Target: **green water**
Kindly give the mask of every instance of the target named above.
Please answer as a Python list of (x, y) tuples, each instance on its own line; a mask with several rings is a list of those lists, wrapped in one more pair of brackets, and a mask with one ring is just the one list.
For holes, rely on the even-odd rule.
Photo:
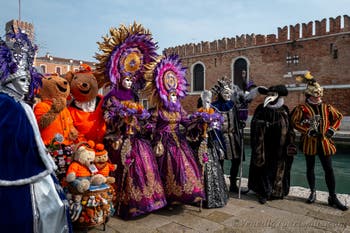
[[(350, 146), (337, 146), (337, 154), (332, 157), (333, 166), (336, 182), (336, 192), (344, 194), (350, 194)], [(295, 157), (292, 167), (291, 176), (291, 186), (301, 186), (309, 189), (307, 182), (306, 177), (306, 166), (305, 159), (303, 154), (299, 152)], [(323, 191), (328, 191), (325, 181), (324, 174), (320, 161), (317, 156), (316, 161), (315, 169), (316, 181), (316, 189)], [(250, 147), (246, 145), (245, 149), (246, 155), (246, 159), (243, 163), (243, 177), (248, 177), (251, 151)], [(229, 174), (230, 165), (230, 161), (225, 161), (224, 168), (225, 174)]]

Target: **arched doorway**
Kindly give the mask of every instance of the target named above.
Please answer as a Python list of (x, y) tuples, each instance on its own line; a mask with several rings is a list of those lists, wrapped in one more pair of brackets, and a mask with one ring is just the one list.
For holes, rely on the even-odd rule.
[(247, 85), (248, 81), (248, 64), (245, 58), (239, 58), (235, 60), (233, 64), (233, 83), (238, 86), (241, 90), (246, 90)]

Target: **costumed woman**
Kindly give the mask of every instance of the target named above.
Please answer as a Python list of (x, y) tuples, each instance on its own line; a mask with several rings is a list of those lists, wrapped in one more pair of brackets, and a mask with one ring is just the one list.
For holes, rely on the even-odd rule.
[(142, 122), (146, 120), (150, 115), (146, 109), (140, 104), (137, 92), (142, 88), (144, 83), (143, 76), (145, 69), (145, 64), (152, 61), (154, 56), (156, 56), (156, 45), (152, 38), (150, 33), (141, 25), (135, 23), (128, 27), (122, 25), (118, 28), (112, 28), (109, 36), (104, 37), (104, 41), (98, 44), (102, 54), (97, 54), (96, 58), (101, 62), (96, 66), (97, 77), (104, 77), (108, 79), (112, 86), (111, 90), (105, 97), (103, 107), (104, 115), (107, 126), (105, 141), (106, 147), (112, 163), (117, 164), (117, 169), (115, 173), (117, 198), (116, 209), (116, 214), (125, 219), (128, 219), (160, 209), (166, 205), (166, 201), (162, 184), (159, 174), (156, 159), (149, 141), (145, 140), (141, 134)]
[(302, 82), (307, 84), (305, 92), (305, 103), (298, 105), (293, 111), (291, 118), (293, 125), (293, 127), (301, 133), (300, 146), (301, 150), (305, 153), (307, 180), (311, 191), (306, 203), (314, 203), (316, 200), (315, 173), (314, 172), (316, 155), (318, 155), (323, 169), (325, 173), (325, 179), (328, 190), (329, 191), (328, 204), (344, 211), (348, 210), (348, 207), (341, 203), (337, 197), (335, 191), (335, 177), (332, 164), (332, 157), (336, 152), (336, 148), (332, 138), (340, 126), (343, 115), (333, 106), (322, 101), (323, 89), (320, 85), (308, 71), (304, 75), (296, 77), (298, 82)]
[(221, 134), (221, 126), (224, 120), (222, 115), (218, 113), (211, 107), (212, 97), (212, 92), (206, 90), (201, 93), (201, 97), (198, 104), (199, 104), (197, 112), (192, 115), (191, 118), (196, 127), (191, 130), (190, 137), (194, 139), (194, 151), (197, 152), (199, 161), (203, 170), (204, 182), (206, 198), (203, 205), (207, 208), (218, 208), (223, 207), (226, 205), (229, 198), (228, 189), (226, 184), (223, 170), (220, 161), (224, 159), (224, 151), (225, 149), (220, 138)]
[(153, 108), (152, 117), (151, 121), (153, 125), (153, 143), (157, 158), (158, 164), (164, 187), (167, 200), (169, 205), (184, 203), (188, 204), (201, 202), (205, 196), (201, 173), (192, 150), (187, 142), (185, 135), (180, 132), (180, 125), (187, 126), (190, 122), (189, 118), (187, 114), (180, 104), (180, 100), (186, 96), (187, 82), (185, 76), (185, 70), (176, 54), (169, 56), (159, 56), (156, 62), (151, 63), (145, 77), (147, 81), (145, 91), (145, 95), (150, 97), (150, 103)]
[(266, 96), (264, 103), (259, 105), (255, 111), (251, 123), (251, 146), (252, 150), (251, 155), (248, 184), (249, 189), (254, 191), (258, 197), (259, 203), (265, 204), (267, 200), (277, 199), (281, 199), (289, 193), (290, 183), (290, 173), (293, 160), (296, 153), (296, 147), (294, 144), (294, 132), (289, 119), (289, 109), (284, 103), (284, 96), (288, 96), (288, 89), (283, 85), (277, 85), (269, 88), (263, 87), (259, 87), (259, 93)]
[[(217, 100), (212, 103), (213, 108), (218, 112), (224, 116), (224, 122), (221, 128), (222, 136), (222, 143), (225, 149), (225, 159), (229, 160), (231, 161), (230, 176), (230, 185), (229, 192), (239, 192), (239, 188), (237, 185), (237, 178), (241, 161), (241, 156), (245, 156), (241, 152), (242, 148), (241, 147), (242, 136), (241, 131), (239, 127), (239, 121), (238, 110), (231, 98), (232, 94), (231, 81), (224, 78), (219, 79), (217, 83), (212, 89), (213, 93), (217, 94)], [(224, 166), (224, 160), (221, 160), (221, 165)], [(248, 192), (245, 190), (241, 192)]]
[(55, 164), (48, 153), (40, 136), (38, 125), (31, 107), (23, 101), (28, 94), (30, 100), (33, 96), (33, 91), (41, 84), (41, 77), (32, 66), (36, 48), (30, 41), (25, 33), (19, 32), (17, 33), (9, 33), (7, 42), (0, 39), (0, 142), (0, 201), (1, 205), (0, 212), (0, 228), (2, 232), (26, 233), (39, 232), (72, 232), (68, 208), (68, 203), (60, 186), (54, 174)]

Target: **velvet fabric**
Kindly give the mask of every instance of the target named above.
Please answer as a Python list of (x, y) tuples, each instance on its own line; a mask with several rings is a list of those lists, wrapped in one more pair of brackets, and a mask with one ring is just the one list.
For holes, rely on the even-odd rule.
[[(140, 131), (142, 127), (141, 123), (149, 114), (144, 108), (141, 114), (135, 109), (131, 109), (124, 105), (119, 98), (120, 91), (110, 92), (118, 95), (114, 96), (112, 95), (105, 97), (104, 114), (106, 118), (107, 127), (107, 131), (105, 140), (106, 148), (112, 163), (117, 164), (117, 169), (114, 174), (116, 181), (116, 192), (117, 196), (115, 206), (116, 214), (124, 219), (130, 219), (159, 209), (163, 207), (167, 204), (161, 179), (158, 170), (156, 159), (150, 144), (147, 140), (143, 139)], [(134, 97), (123, 96), (122, 100), (129, 100), (128, 104), (138, 104), (133, 101)], [(113, 145), (119, 140), (121, 142), (118, 148)], [(128, 119), (135, 119), (134, 123), (128, 122)]]
[(194, 156), (194, 153), (187, 142), (186, 138), (180, 131), (180, 127), (181, 123), (185, 127), (189, 125), (190, 121), (183, 109), (179, 112), (169, 112), (165, 110), (160, 110), (154, 114), (151, 122), (153, 122), (155, 126), (154, 137), (154, 145), (160, 141), (164, 147), (164, 153), (157, 158), (160, 174), (162, 179), (167, 200), (169, 204), (178, 203), (185, 203), (190, 204), (205, 199), (204, 185), (203, 184), (202, 175), (197, 161)]

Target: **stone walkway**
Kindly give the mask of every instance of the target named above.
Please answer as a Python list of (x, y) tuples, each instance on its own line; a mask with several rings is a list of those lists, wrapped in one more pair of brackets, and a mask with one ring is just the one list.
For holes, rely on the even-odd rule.
[[(254, 194), (241, 195), (241, 199), (232, 194), (228, 204), (224, 208), (214, 209), (203, 209), (200, 211), (198, 207), (188, 205), (178, 206), (171, 210), (166, 208), (136, 219), (125, 221), (113, 216), (107, 224), (104, 232), (102, 226), (90, 229), (87, 233), (184, 233), (200, 233), (204, 232), (223, 233), (297, 233), (324, 233), (328, 232), (341, 233), (350, 233), (350, 211), (343, 212), (327, 205), (326, 200), (328, 196), (325, 192), (317, 192), (317, 201), (313, 204), (304, 203), (309, 193), (307, 189), (300, 187), (292, 187), (289, 196), (282, 200), (269, 201), (264, 205), (259, 204)], [(341, 200), (350, 204), (350, 199), (349, 195), (338, 195)]]

